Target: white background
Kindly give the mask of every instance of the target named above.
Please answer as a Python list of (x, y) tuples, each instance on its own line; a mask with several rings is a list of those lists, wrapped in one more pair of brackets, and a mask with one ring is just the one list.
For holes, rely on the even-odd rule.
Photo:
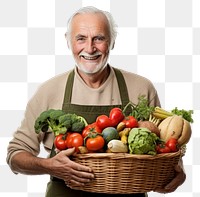
[[(0, 0), (0, 115), (1, 119), (0, 132), (0, 142), (1, 146), (0, 163), (0, 196), (5, 197), (43, 197), (49, 176), (36, 176), (14, 175), (10, 170), (6, 163), (6, 150), (13, 133), (17, 128), (21, 122), (26, 105), (29, 99), (35, 91), (40, 83), (62, 72), (70, 69), (74, 66), (70, 51), (68, 50), (64, 35), (66, 28), (67, 20), (72, 13), (82, 6), (92, 5), (104, 10), (110, 11), (113, 15), (118, 25), (118, 35), (115, 47), (111, 54), (110, 61), (112, 65), (132, 72), (135, 72), (148, 78), (154, 83), (158, 91), (162, 106), (166, 109), (169, 110), (175, 107), (194, 110), (194, 124), (192, 124), (193, 134), (187, 148), (186, 156), (183, 158), (187, 175), (187, 180), (176, 192), (169, 194), (148, 193), (150, 197), (200, 197), (200, 188), (198, 183), (200, 172), (200, 158), (199, 154), (200, 146), (200, 134), (199, 130), (200, 126), (199, 120), (200, 116), (200, 90), (200, 0), (87, 0), (68, 1), (62, 0), (57, 1), (53, 0), (8, 0), (6, 1)], [(42, 149), (41, 156), (46, 156)]]

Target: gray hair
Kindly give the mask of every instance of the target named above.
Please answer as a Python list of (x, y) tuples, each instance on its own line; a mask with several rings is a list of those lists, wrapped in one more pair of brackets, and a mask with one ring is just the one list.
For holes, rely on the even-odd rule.
[(112, 16), (109, 12), (98, 9), (92, 6), (89, 6), (81, 8), (72, 15), (69, 19), (67, 25), (67, 31), (66, 36), (69, 44), (71, 45), (71, 27), (72, 21), (75, 16), (79, 14), (92, 13), (100, 13), (104, 15), (107, 19), (109, 24), (110, 34), (110, 40), (111, 38), (110, 46), (111, 50), (113, 48), (117, 34), (117, 26)]

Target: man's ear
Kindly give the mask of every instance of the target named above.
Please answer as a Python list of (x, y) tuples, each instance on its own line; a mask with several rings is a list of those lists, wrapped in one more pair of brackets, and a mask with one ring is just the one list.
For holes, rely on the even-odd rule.
[(70, 50), (70, 45), (68, 37), (68, 33), (66, 31), (65, 36), (66, 41), (67, 39), (67, 45)]
[(116, 42), (113, 42), (111, 48), (110, 47), (111, 50), (114, 49), (115, 43)]
[(69, 49), (71, 49), (70, 46), (68, 39), (67, 41), (67, 45)]
[(66, 41), (67, 39), (67, 33), (66, 31), (65, 36), (64, 34)]

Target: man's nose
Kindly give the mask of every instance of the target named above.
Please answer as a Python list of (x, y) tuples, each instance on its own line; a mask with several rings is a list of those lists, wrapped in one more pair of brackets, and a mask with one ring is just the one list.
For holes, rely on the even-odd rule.
[(96, 51), (96, 47), (93, 41), (92, 40), (88, 40), (86, 44), (85, 51), (89, 54), (91, 54), (95, 52)]

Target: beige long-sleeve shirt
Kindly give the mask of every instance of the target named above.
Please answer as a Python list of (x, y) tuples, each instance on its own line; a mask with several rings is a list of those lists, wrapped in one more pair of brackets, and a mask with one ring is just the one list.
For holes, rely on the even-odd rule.
[[(40, 151), (40, 144), (43, 143), (46, 150), (50, 152), (53, 142), (54, 137), (52, 132), (48, 132), (44, 133), (36, 134), (34, 128), (35, 120), (40, 114), (42, 112), (52, 108), (55, 109), (61, 109), (64, 95), (67, 78), (70, 71), (66, 72), (66, 73), (56, 76), (42, 84), (34, 95), (30, 100), (27, 105), (25, 113), (24, 118), (20, 126), (14, 134), (13, 138), (10, 142), (8, 147), (7, 162), (11, 167), (11, 162), (13, 155), (21, 151), (26, 151), (30, 152), (34, 155), (38, 155)], [(73, 87), (71, 103), (75, 104), (88, 105), (114, 105), (121, 104), (120, 94), (119, 93), (117, 81), (115, 75), (114, 70), (111, 68), (110, 74), (106, 81), (99, 88), (95, 89), (88, 87), (81, 78), (75, 70), (74, 84)], [(136, 74), (121, 70), (122, 73), (126, 82), (130, 101), (137, 104), (139, 95), (146, 95), (150, 102), (150, 105), (159, 106), (160, 104), (157, 93), (152, 83), (147, 79), (143, 77)]]

